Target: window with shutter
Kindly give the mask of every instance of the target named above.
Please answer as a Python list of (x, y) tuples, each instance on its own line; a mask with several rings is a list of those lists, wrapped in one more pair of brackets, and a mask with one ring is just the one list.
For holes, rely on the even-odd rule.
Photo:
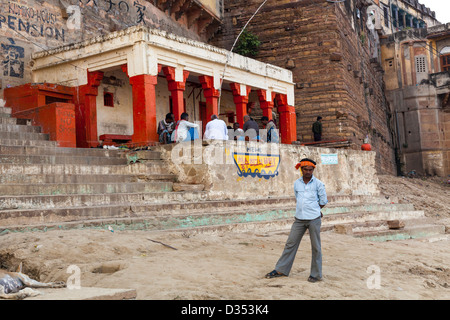
[(450, 71), (450, 54), (445, 55), (441, 56), (441, 70), (444, 71)]
[(415, 58), (416, 64), (416, 72), (419, 73), (425, 73), (427, 72), (426, 63), (426, 57), (424, 56), (419, 56)]
[(108, 92), (104, 92), (104, 106), (109, 107), (114, 107), (113, 94)]

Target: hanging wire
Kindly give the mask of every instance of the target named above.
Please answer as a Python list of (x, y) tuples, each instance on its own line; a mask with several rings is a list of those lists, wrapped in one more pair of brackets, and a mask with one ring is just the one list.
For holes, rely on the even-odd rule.
[(254, 17), (264, 5), (268, 0), (264, 0), (263, 2), (257, 9), (246, 23), (236, 38), (229, 52), (228, 52), (222, 76), (220, 82), (219, 92), (218, 107), (218, 112), (220, 115), (220, 104), (221, 98), (222, 86), (226, 71), (232, 52), (240, 37), (243, 32), (246, 28), (247, 26)]

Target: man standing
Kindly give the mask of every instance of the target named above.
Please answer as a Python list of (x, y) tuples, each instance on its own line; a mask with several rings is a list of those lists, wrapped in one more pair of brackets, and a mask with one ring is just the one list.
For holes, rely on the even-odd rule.
[(321, 141), (322, 131), (322, 122), (321, 124), (322, 117), (320, 116), (318, 116), (316, 122), (315, 121), (312, 127), (312, 131), (314, 135), (314, 141)]
[(307, 229), (309, 230), (312, 252), (312, 257), (310, 275), (308, 279), (309, 282), (315, 282), (322, 279), (322, 259), (320, 233), (321, 221), (321, 210), (328, 202), (324, 184), (312, 174), (317, 164), (312, 159), (304, 158), (296, 165), (296, 169), (301, 168), (303, 176), (295, 181), (294, 188), (297, 203), (296, 208), (295, 220), (293, 224), (283, 252), (276, 265), (275, 269), (266, 275), (266, 278), (271, 278), (283, 276), (288, 276), (292, 267), (296, 254), (302, 238)]
[(217, 115), (212, 114), (214, 115), (211, 116), (211, 121), (207, 123), (205, 130), (204, 139), (219, 140), (228, 140), (228, 131), (226, 123), (222, 120), (218, 119)]

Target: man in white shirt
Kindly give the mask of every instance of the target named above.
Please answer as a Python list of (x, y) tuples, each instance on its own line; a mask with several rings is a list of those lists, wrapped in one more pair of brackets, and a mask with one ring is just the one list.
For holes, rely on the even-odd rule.
[(217, 115), (212, 115), (211, 117), (211, 121), (207, 123), (205, 130), (204, 139), (219, 140), (228, 140), (228, 131), (226, 123), (222, 120), (218, 119)]
[(189, 130), (194, 127), (194, 130), (198, 130), (199, 126), (198, 124), (192, 123), (188, 121), (190, 116), (186, 113), (182, 113), (180, 117), (181, 119), (177, 124), (174, 131), (174, 134), (172, 134), (172, 141), (181, 142), (189, 139), (190, 140), (195, 137), (188, 137), (189, 135)]

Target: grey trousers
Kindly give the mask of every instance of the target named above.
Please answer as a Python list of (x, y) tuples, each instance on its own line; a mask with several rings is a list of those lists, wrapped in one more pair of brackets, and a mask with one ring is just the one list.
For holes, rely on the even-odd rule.
[(318, 279), (322, 279), (322, 262), (321, 243), (320, 236), (321, 218), (319, 217), (313, 220), (300, 220), (296, 218), (293, 224), (283, 252), (276, 265), (275, 270), (287, 276), (289, 275), (291, 269), (299, 246), (302, 238), (307, 229), (309, 229), (310, 239), (311, 241), (312, 255), (310, 276)]

